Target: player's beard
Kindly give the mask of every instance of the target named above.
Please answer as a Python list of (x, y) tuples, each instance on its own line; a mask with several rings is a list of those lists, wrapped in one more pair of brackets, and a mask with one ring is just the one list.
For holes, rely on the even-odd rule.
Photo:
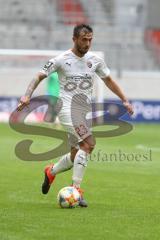
[(82, 48), (81, 46), (77, 44), (76, 48), (77, 46), (77, 51), (81, 54), (83, 55), (87, 53), (89, 49), (90, 48), (86, 47)]

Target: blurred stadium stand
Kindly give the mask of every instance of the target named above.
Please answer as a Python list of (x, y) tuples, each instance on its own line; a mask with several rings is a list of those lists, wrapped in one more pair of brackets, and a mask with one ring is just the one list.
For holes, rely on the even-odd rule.
[(131, 70), (133, 71), (146, 70), (150, 71), (159, 70), (160, 63), (157, 60), (157, 56), (153, 50), (154, 41), (147, 40), (152, 42), (152, 47), (149, 47), (148, 41), (146, 45), (145, 23), (147, 8), (147, 0), (92, 0), (88, 1), (82, 0), (38, 0), (40, 1), (30, 0), (27, 1), (23, 0), (0, 0), (0, 36), (1, 48), (34, 49), (40, 49), (63, 50), (72, 47), (72, 39), (71, 41), (73, 25), (82, 22), (89, 23), (94, 27), (95, 37), (92, 50), (104, 51), (106, 59), (110, 68), (120, 71), (121, 70)]
[[(10, 114), (17, 105), (18, 99), (24, 92), (35, 73), (41, 68), (51, 55), (46, 55), (40, 51), (38, 55), (30, 54), (19, 55), (23, 50), (17, 51), (17, 49), (54, 50), (65, 50), (71, 48), (72, 44), (72, 33), (74, 25), (81, 22), (89, 24), (94, 28), (94, 37), (92, 51), (103, 51), (107, 64), (111, 68), (113, 77), (116, 77), (132, 102), (135, 112), (132, 120), (139, 122), (160, 122), (160, 106), (159, 95), (160, 73), (160, 13), (159, 15), (160, 4), (160, 0), (87, 0), (10, 0), (0, 0), (0, 64), (1, 68), (0, 75), (0, 81), (1, 85), (0, 92), (0, 121), (8, 121)], [(107, 100), (117, 99), (113, 93), (104, 87), (102, 81), (98, 81), (99, 89), (96, 87), (94, 96), (100, 96), (103, 101)], [(35, 96), (46, 94), (46, 83), (44, 80), (35, 91)], [(40, 121), (37, 117), (35, 121)], [(3, 50), (6, 49), (7, 54)], [(14, 49), (9, 51), (7, 49)]]

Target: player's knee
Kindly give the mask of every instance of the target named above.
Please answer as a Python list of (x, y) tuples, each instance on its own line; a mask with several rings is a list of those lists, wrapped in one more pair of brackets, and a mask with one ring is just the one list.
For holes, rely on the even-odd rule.
[(96, 143), (95, 139), (93, 138), (92, 137), (90, 141), (87, 141), (88, 147), (88, 152), (90, 153), (94, 150)]
[(86, 142), (83, 142), (80, 146), (80, 148), (84, 150), (86, 153), (90, 154), (93, 150), (95, 147), (96, 143), (94, 142), (90, 143)]

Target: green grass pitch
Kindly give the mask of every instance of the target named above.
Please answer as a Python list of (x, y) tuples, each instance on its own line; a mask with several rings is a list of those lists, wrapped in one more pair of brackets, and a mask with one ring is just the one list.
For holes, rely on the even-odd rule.
[[(20, 160), (15, 156), (14, 149), (16, 143), (23, 139), (30, 138), (34, 139), (35, 141), (32, 147), (33, 152), (43, 152), (52, 148), (56, 143), (56, 139), (49, 139), (45, 137), (38, 137), (28, 136), (15, 132), (6, 124), (0, 124), (0, 240), (66, 240), (73, 239), (80, 240), (84, 239), (91, 240), (159, 240), (160, 236), (160, 130), (160, 125), (134, 125), (133, 131), (125, 135), (117, 137), (103, 139), (97, 138), (97, 143), (96, 148), (87, 168), (82, 187), (85, 191), (85, 197), (88, 202), (89, 207), (85, 209), (80, 208), (72, 209), (62, 209), (58, 207), (56, 200), (57, 193), (61, 188), (70, 184), (71, 180), (72, 171), (65, 172), (57, 176), (55, 182), (47, 196), (41, 195), (41, 183), (43, 179), (43, 172), (44, 166), (49, 162), (28, 162)], [(122, 161), (112, 158), (110, 154), (117, 153), (120, 151), (125, 153), (128, 159)], [(142, 159), (140, 161), (136, 159), (137, 154), (141, 154)]]

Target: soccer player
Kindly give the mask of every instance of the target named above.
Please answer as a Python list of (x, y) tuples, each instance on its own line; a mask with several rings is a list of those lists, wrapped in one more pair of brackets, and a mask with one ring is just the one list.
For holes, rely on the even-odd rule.
[(103, 60), (96, 55), (88, 51), (91, 45), (93, 36), (93, 31), (91, 27), (84, 24), (74, 26), (73, 35), (73, 48), (50, 60), (49, 61), (40, 72), (39, 71), (29, 85), (25, 95), (21, 97), (18, 107), (19, 111), (29, 104), (33, 92), (41, 81), (47, 77), (53, 72), (57, 72), (58, 74), (60, 85), (60, 98), (63, 104), (63, 105), (59, 113), (59, 117), (61, 124), (68, 130), (69, 142), (71, 147), (71, 151), (60, 159), (57, 163), (46, 166), (44, 171), (45, 175), (43, 184), (42, 185), (42, 193), (47, 194), (57, 174), (73, 168), (72, 183), (74, 187), (76, 187), (81, 194), (81, 200), (79, 205), (83, 207), (87, 207), (87, 203), (83, 197), (83, 193), (80, 188), (81, 183), (83, 178), (85, 169), (87, 165), (87, 156), (91, 153), (95, 146), (95, 140), (91, 132), (90, 127), (86, 122), (84, 117), (85, 107), (88, 107), (91, 100), (94, 76), (95, 73), (102, 79), (107, 87), (121, 99), (129, 114), (133, 114), (133, 109), (127, 98), (119, 86), (112, 78), (110, 75), (110, 71)]

